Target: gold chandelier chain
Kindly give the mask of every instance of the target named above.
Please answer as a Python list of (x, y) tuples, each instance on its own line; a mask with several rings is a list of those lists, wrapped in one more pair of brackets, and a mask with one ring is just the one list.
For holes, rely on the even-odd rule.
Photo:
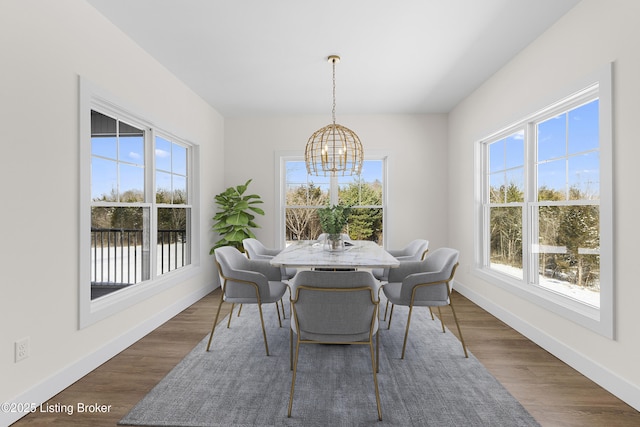
[(335, 71), (336, 67), (336, 60), (334, 59), (332, 60), (333, 72), (333, 99), (332, 112), (332, 116), (333, 124), (335, 124), (336, 120), (336, 113), (335, 115), (336, 107), (336, 75)]

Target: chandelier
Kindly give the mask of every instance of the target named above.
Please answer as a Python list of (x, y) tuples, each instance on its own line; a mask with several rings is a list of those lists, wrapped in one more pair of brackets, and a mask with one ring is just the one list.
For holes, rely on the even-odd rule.
[(328, 57), (328, 62), (332, 63), (333, 71), (333, 96), (332, 123), (314, 132), (308, 140), (305, 150), (305, 161), (308, 174), (317, 176), (338, 175), (346, 176), (351, 175), (357, 175), (361, 173), (363, 158), (363, 149), (359, 137), (351, 130), (336, 123), (335, 111), (336, 107), (335, 95), (336, 91), (335, 76), (335, 67), (341, 58), (335, 54)]

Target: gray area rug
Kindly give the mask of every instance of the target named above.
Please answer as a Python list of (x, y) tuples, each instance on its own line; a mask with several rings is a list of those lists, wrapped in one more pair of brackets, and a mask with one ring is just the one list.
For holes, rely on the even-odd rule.
[(289, 363), (289, 318), (279, 329), (274, 306), (270, 305), (264, 308), (270, 356), (266, 356), (256, 306), (245, 305), (240, 317), (233, 316), (230, 329), (226, 329), (226, 319), (217, 327), (210, 352), (205, 352), (208, 335), (154, 388), (120, 421), (119, 425), (170, 426), (381, 426), (539, 426), (534, 419), (482, 365), (470, 352), (469, 359), (464, 358), (461, 344), (449, 330), (443, 334), (438, 320), (432, 321), (426, 308), (414, 310), (405, 360), (400, 359), (407, 309), (396, 306), (392, 327), (387, 331), (385, 322), (381, 322), (380, 341), (380, 371), (378, 375), (383, 421), (378, 421), (368, 346), (330, 345), (301, 345), (292, 416), (286, 417), (292, 374)]

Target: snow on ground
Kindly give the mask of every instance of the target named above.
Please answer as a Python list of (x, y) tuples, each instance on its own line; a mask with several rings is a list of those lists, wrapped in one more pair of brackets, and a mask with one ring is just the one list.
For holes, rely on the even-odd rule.
[[(600, 307), (600, 292), (581, 287), (569, 282), (543, 276), (539, 276), (539, 285), (550, 290), (573, 299), (577, 300), (596, 307)], [(492, 263), (490, 268), (513, 277), (522, 278), (522, 270), (514, 267), (501, 264)]]

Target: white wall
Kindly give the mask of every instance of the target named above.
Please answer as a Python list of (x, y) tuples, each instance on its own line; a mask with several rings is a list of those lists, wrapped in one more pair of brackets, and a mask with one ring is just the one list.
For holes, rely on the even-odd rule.
[[(208, 251), (215, 238), (208, 232), (214, 212), (213, 196), (225, 188), (253, 178), (251, 190), (264, 197), (266, 213), (257, 236), (271, 245), (275, 240), (275, 188), (274, 151), (303, 150), (310, 133), (329, 123), (329, 115), (226, 119), (222, 118), (87, 4), (71, 0), (3, 0), (0, 4), (0, 121), (3, 242), (0, 258), (0, 401), (37, 396), (76, 379), (71, 376), (95, 368), (94, 363), (138, 336), (151, 320), (178, 309), (174, 301), (186, 301), (215, 281)], [(388, 247), (399, 247), (415, 237), (426, 237), (433, 247), (450, 245), (463, 251), (456, 281), (477, 301), (640, 409), (640, 372), (637, 368), (640, 287), (636, 283), (634, 245), (639, 240), (634, 198), (639, 177), (635, 161), (640, 151), (634, 137), (637, 129), (640, 60), (638, 53), (640, 3), (633, 0), (585, 0), (456, 108), (447, 119), (447, 115), (339, 116), (338, 122), (357, 131), (366, 149), (389, 152), (389, 198)], [(608, 340), (474, 277), (468, 270), (473, 258), (473, 144), (480, 138), (529, 112), (541, 99), (608, 61), (614, 61), (614, 126), (617, 340)], [(171, 123), (178, 132), (201, 145), (201, 273), (180, 285), (79, 332), (78, 327), (78, 75), (84, 76), (160, 123)], [(25, 336), (31, 337), (31, 358), (13, 363), (13, 342)]]
[[(452, 197), (448, 208), (450, 245), (461, 250), (461, 266), (457, 274), (457, 286), (465, 294), (634, 406), (640, 409), (640, 372), (638, 368), (640, 311), (638, 307), (640, 292), (637, 269), (638, 218), (636, 208), (640, 147), (637, 141), (640, 85), (640, 55), (638, 51), (640, 2), (629, 0), (584, 0), (451, 112), (449, 119), (449, 180)], [(616, 340), (610, 340), (513, 295), (471, 274), (469, 268), (473, 262), (474, 162), (474, 145), (480, 138), (543, 106), (550, 96), (611, 61), (615, 61), (613, 74), (614, 100), (614, 178), (615, 192), (614, 213)]]
[[(337, 117), (337, 122), (349, 128), (358, 134), (364, 147), (365, 156), (368, 150), (388, 153), (389, 189), (387, 235), (389, 248), (400, 248), (415, 238), (429, 239), (431, 248), (446, 246), (448, 240), (446, 227), (447, 219), (446, 207), (448, 199), (446, 180), (447, 115), (343, 115)], [(276, 182), (279, 173), (275, 169), (274, 153), (281, 151), (297, 151), (303, 155), (306, 142), (314, 131), (330, 123), (329, 110), (326, 116), (298, 116), (255, 118), (237, 118), (225, 120), (225, 186), (234, 186), (253, 178), (249, 190), (262, 196), (266, 216), (256, 219), (261, 226), (256, 232), (257, 237), (270, 246), (276, 246), (275, 234), (277, 205)]]
[[(48, 1), (24, 0), (3, 0), (0, 4), (0, 135), (2, 150), (0, 157), (0, 182), (2, 186), (2, 221), (0, 321), (0, 403), (20, 397), (27, 399), (47, 398), (46, 394), (75, 380), (74, 376), (91, 369), (140, 337), (143, 333), (199, 295), (211, 289), (214, 282), (213, 268), (208, 252), (214, 238), (209, 231), (214, 210), (211, 201), (214, 195), (223, 189), (223, 121), (220, 115), (173, 76), (85, 2), (72, 0)], [(82, 330), (78, 330), (79, 214), (79, 167), (78, 78), (80, 74), (138, 110), (134, 112), (166, 126), (178, 134), (200, 145), (202, 161), (200, 195), (202, 199), (201, 232), (201, 265), (194, 277), (139, 304)], [(27, 359), (14, 364), (14, 341), (29, 336), (32, 355)], [(0, 414), (0, 426), (4, 423), (6, 414)]]

